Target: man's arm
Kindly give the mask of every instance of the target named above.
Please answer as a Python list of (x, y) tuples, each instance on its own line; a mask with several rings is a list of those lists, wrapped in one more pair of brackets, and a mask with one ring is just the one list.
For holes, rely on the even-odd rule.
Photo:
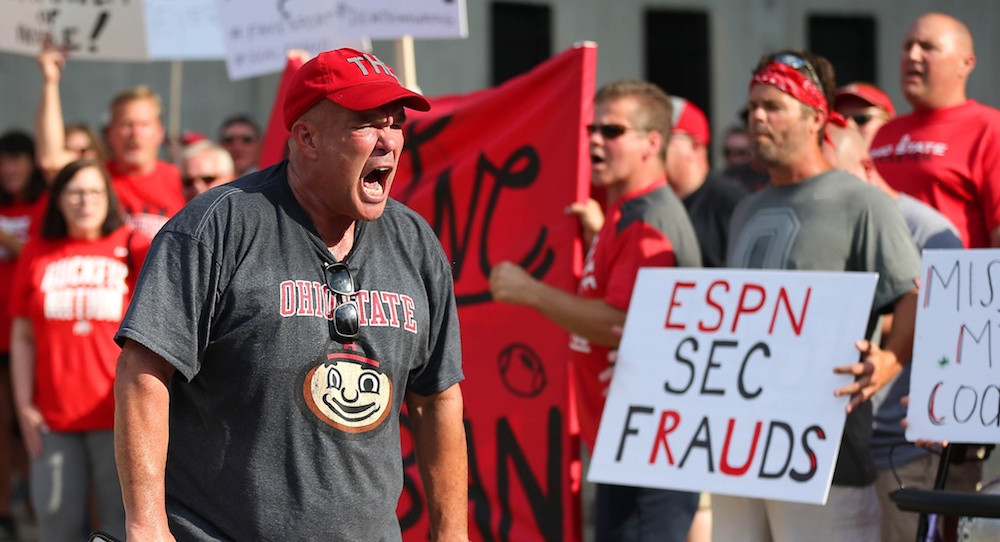
[(838, 374), (854, 374), (857, 378), (853, 383), (835, 391), (835, 396), (850, 395), (851, 399), (847, 407), (848, 414), (857, 406), (867, 400), (900, 372), (904, 364), (909, 362), (911, 358), (915, 328), (915, 318), (918, 299), (918, 290), (914, 289), (899, 297), (894, 304), (892, 331), (883, 348), (868, 340), (858, 340), (856, 346), (864, 355), (860, 362), (850, 365), (835, 367), (834, 372)]
[(51, 181), (61, 168), (73, 160), (73, 154), (66, 150), (65, 141), (65, 130), (59, 85), (66, 57), (63, 51), (47, 40), (42, 51), (37, 58), (43, 81), (40, 100), (36, 118), (35, 128), (36, 160), (47, 180)]
[(564, 291), (537, 280), (520, 267), (510, 262), (502, 262), (493, 268), (490, 275), (490, 290), (494, 300), (510, 304), (527, 306), (534, 309), (559, 326), (583, 338), (592, 343), (610, 347), (617, 347), (622, 336), (613, 332), (614, 326), (621, 327), (625, 324), (626, 311), (620, 310), (599, 299), (588, 299)]
[(462, 392), (460, 385), (456, 384), (441, 392), (427, 397), (407, 391), (406, 399), (413, 432), (416, 457), (428, 507), (431, 541), (468, 541), (468, 455), (463, 416), (464, 412)]
[(115, 400), (115, 455), (118, 468), (126, 517), (126, 530), (128, 540), (174, 541), (169, 531), (165, 507), (165, 472), (168, 438), (169, 398), (169, 382), (175, 370), (168, 362), (139, 343), (127, 341), (119, 358), (114, 386)]

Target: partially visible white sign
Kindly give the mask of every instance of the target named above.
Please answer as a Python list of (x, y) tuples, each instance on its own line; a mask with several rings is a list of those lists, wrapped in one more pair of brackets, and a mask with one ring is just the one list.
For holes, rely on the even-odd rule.
[(613, 484), (695, 491), (818, 504), (826, 502), (844, 426), (847, 397), (834, 397), (834, 390), (852, 382), (851, 376), (834, 374), (832, 368), (857, 361), (859, 354), (854, 344), (865, 332), (877, 280), (877, 274), (747, 270), (646, 268), (639, 270), (588, 476), (588, 480)]
[(1000, 250), (925, 250), (912, 360), (908, 417), (907, 440), (914, 441), (918, 439), (971, 443), (1000, 443), (1000, 308)]
[(143, 4), (140, 0), (76, 0), (72, 2), (52, 0), (0, 0), (0, 50), (29, 55), (37, 55), (41, 49), (44, 36), (50, 32), (56, 44), (66, 47), (73, 58), (97, 60), (122, 60), (139, 61), (148, 59)]
[(145, 14), (148, 35), (149, 57), (154, 60), (197, 60), (220, 59), (226, 57), (218, 6), (215, 2), (203, 0), (145, 0)]
[(397, 39), (407, 35), (417, 38), (465, 38), (468, 34), (466, 8), (466, 0), (335, 0), (342, 34), (346, 36), (365, 36), (375, 39)]
[(314, 56), (320, 52), (341, 47), (351, 47), (368, 50), (367, 40), (356, 38), (345, 38), (338, 30), (336, 7), (330, 0), (217, 0), (227, 51), (226, 63), (230, 79), (236, 80), (281, 71), (286, 63), (286, 51), (293, 49), (301, 49)]

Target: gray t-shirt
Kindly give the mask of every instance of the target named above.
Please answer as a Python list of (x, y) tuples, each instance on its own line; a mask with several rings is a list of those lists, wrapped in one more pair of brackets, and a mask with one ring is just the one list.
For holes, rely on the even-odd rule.
[(395, 511), (403, 483), (398, 412), (407, 389), (423, 396), (439, 392), (462, 380), (458, 323), (450, 266), (431, 228), (419, 215), (391, 199), (379, 220), (357, 224), (354, 247), (345, 260), (357, 283), (362, 332), (355, 344), (341, 345), (330, 340), (329, 314), (342, 299), (330, 295), (323, 266), (335, 260), (289, 189), (285, 162), (211, 191), (189, 203), (155, 238), (116, 340), (136, 340), (174, 365), (178, 371), (170, 386), (170, 432), (166, 474), (167, 506), (171, 529), (179, 540), (400, 540)]
[[(911, 370), (911, 366), (908, 362), (898, 376), (870, 399), (875, 410), (872, 441), (872, 455), (877, 470), (884, 470), (903, 465), (924, 455), (928, 452), (907, 441), (901, 422), (906, 415), (906, 407), (900, 402), (902, 397), (908, 395)], [(965, 249), (955, 226), (937, 210), (905, 194), (900, 194), (896, 202), (899, 209), (910, 230), (911, 236), (918, 251), (922, 253), (923, 249)]]
[[(893, 201), (880, 190), (843, 171), (831, 170), (792, 185), (782, 186), (770, 185), (746, 198), (736, 208), (731, 223), (728, 263), (730, 267), (771, 269), (878, 272), (879, 276), (873, 307), (876, 313), (890, 312), (897, 298), (916, 288), (920, 262), (906, 225)], [(875, 471), (868, 448), (871, 432), (872, 415), (871, 404), (867, 402), (848, 415), (833, 483), (855, 486), (868, 485), (875, 480)], [(873, 317), (868, 327), (870, 332), (875, 322)]]

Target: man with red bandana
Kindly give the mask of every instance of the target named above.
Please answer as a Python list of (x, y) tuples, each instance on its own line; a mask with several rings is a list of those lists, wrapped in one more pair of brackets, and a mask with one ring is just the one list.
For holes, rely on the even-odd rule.
[(870, 153), (880, 174), (894, 188), (936, 208), (955, 224), (967, 248), (1000, 247), (1000, 111), (980, 104), (966, 97), (966, 83), (976, 63), (972, 37), (967, 27), (955, 18), (939, 13), (929, 13), (920, 17), (909, 29), (900, 58), (900, 82), (904, 96), (913, 109), (912, 113), (892, 120), (880, 130), (873, 141)]
[[(572, 333), (570, 374), (574, 382), (572, 396), (584, 443), (592, 452), (613, 366), (608, 356), (617, 348), (621, 336), (612, 330), (623, 325), (639, 267), (665, 266), (700, 267), (701, 257), (696, 236), (684, 208), (667, 183), (665, 173), (666, 152), (672, 128), (672, 104), (669, 96), (652, 83), (633, 81), (616, 81), (601, 87), (594, 100), (594, 123), (587, 126), (592, 160), (591, 184), (606, 189), (607, 198), (606, 220), (591, 242), (576, 296), (541, 282), (512, 262), (500, 262), (490, 273), (490, 289), (495, 301), (528, 306)], [(698, 493), (597, 484), (595, 500), (595, 542), (681, 541), (685, 541), (698, 503)], [(601, 221), (590, 222), (591, 213), (581, 212), (585, 231)], [(570, 210), (587, 208), (581, 204)]]
[(875, 272), (879, 274), (873, 307), (875, 314), (893, 313), (894, 333), (882, 346), (862, 339), (856, 343), (862, 361), (833, 368), (834, 373), (855, 376), (854, 382), (831, 392), (838, 396), (849, 396), (844, 433), (826, 506), (713, 494), (713, 516), (726, 519), (712, 525), (715, 539), (768, 542), (810, 540), (822, 535), (824, 540), (850, 542), (880, 540), (879, 510), (874, 485), (876, 473), (869, 449), (872, 422), (871, 395), (890, 381), (910, 358), (917, 296), (916, 283), (920, 261), (907, 227), (893, 201), (880, 190), (843, 171), (834, 169), (821, 151), (834, 90), (833, 70), (826, 59), (798, 51), (786, 51), (763, 57), (756, 70), (749, 88), (749, 126), (756, 158), (768, 168), (772, 184), (742, 200), (732, 215), (727, 265), (742, 268)]

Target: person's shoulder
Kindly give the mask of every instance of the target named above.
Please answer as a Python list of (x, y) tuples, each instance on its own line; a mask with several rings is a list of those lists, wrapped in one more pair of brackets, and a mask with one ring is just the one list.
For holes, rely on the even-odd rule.
[(750, 194), (749, 190), (741, 184), (722, 173), (714, 171), (708, 174), (705, 181), (705, 185), (708, 186), (713, 194), (718, 194), (730, 200), (738, 200), (743, 198)]
[(156, 167), (154, 175), (158, 177), (175, 177), (179, 180), (181, 176), (178, 167), (171, 163), (161, 160), (157, 160)]
[(390, 197), (387, 200), (382, 216), (375, 220), (375, 223), (395, 229), (400, 229), (404, 228), (415, 229), (419, 234), (423, 235), (427, 234), (437, 237), (430, 225), (425, 218), (419, 213), (403, 203)]

